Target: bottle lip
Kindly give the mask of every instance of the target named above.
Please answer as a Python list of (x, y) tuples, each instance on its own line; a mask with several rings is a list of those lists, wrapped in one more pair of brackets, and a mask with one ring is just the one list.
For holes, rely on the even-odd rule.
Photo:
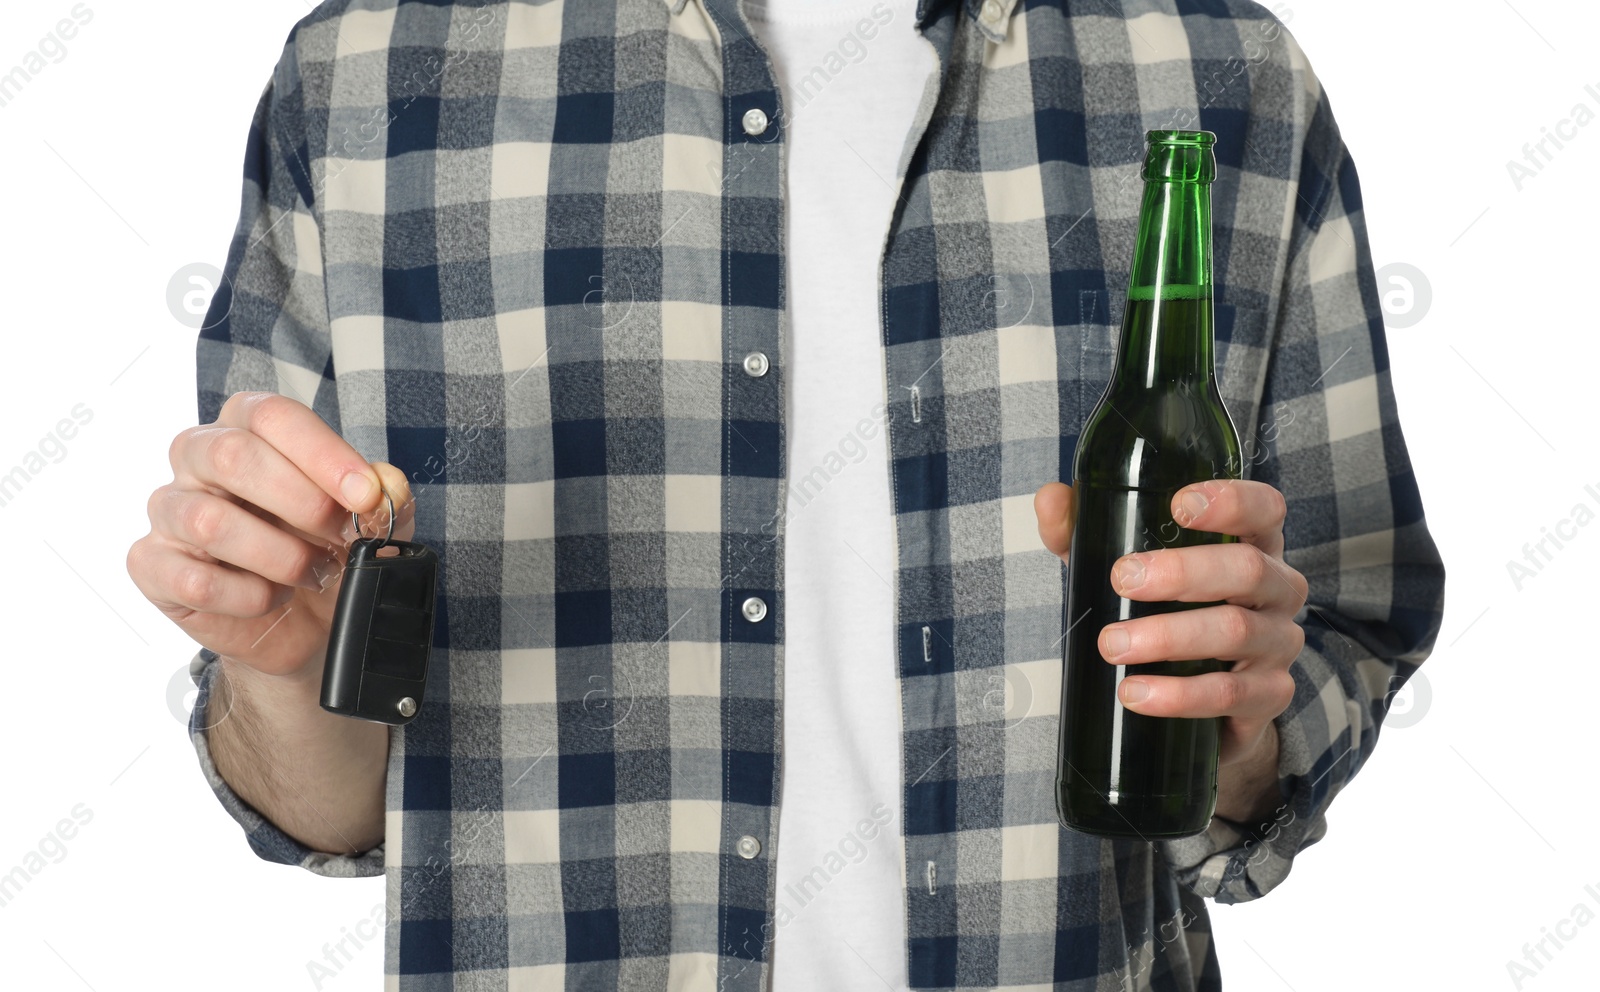
[(1203, 130), (1152, 130), (1147, 133), (1149, 144), (1155, 144), (1193, 147), (1211, 147), (1217, 142), (1215, 133)]
[(1148, 145), (1142, 175), (1146, 182), (1188, 183), (1210, 184), (1216, 178), (1215, 148), (1216, 136), (1213, 132), (1201, 130), (1152, 130), (1147, 132)]

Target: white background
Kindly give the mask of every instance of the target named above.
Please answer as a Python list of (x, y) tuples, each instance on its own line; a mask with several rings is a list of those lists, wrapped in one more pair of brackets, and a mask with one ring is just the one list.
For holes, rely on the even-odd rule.
[[(1369, 0), (1289, 0), (1290, 26), (1322, 78), (1361, 174), (1375, 264), (1415, 266), (1431, 284), (1430, 305), (1396, 292), (1390, 334), (1394, 381), (1430, 523), (1448, 566), (1447, 612), (1438, 646), (1414, 686), (1397, 697), (1375, 759), (1333, 806), (1327, 838), (1300, 856), (1288, 881), (1261, 902), (1212, 908), (1224, 974), (1231, 990), (1515, 989), (1506, 964), (1584, 905), (1600, 914), (1600, 855), (1594, 847), (1596, 639), (1600, 526), (1588, 525), (1518, 590), (1506, 566), (1583, 504), (1600, 513), (1600, 463), (1595, 457), (1595, 169), (1600, 166), (1600, 121), (1585, 127), (1518, 191), (1506, 166), (1583, 103), (1600, 115), (1600, 69), (1592, 65), (1600, 11), (1576, 0), (1466, 0), (1446, 5)], [(148, 529), (144, 500), (169, 478), (166, 446), (195, 417), (194, 332), (168, 311), (168, 280), (189, 263), (223, 264), (240, 199), (240, 168), (251, 110), (305, 1), (89, 3), (94, 18), (0, 114), (6, 222), (0, 269), (7, 312), (0, 474), (17, 464), (80, 402), (93, 418), (0, 513), (8, 639), (0, 736), (0, 874), (11, 870), (80, 802), (94, 817), (0, 914), (0, 957), (7, 987), (37, 989), (287, 990), (313, 988), (306, 965), (382, 901), (382, 879), (331, 880), (258, 860), (205, 785), (168, 689), (195, 646), (141, 597), (124, 570), (126, 547)], [(1600, 925), (1587, 925), (1522, 988), (1591, 990), (1600, 971)], [(7, 0), (0, 68), (17, 64), (72, 7), (70, 0)], [(323, 989), (379, 989), (383, 950), (372, 943)]]

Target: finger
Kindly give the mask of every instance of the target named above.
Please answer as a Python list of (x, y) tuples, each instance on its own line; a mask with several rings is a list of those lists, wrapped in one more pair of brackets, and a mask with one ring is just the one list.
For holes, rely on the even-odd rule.
[(329, 497), (349, 511), (366, 512), (377, 508), (382, 502), (378, 476), (362, 455), (306, 405), (273, 392), (235, 393), (222, 407), (217, 422), (220, 426), (246, 429), (276, 449)]
[(1111, 581), (1115, 592), (1128, 599), (1149, 602), (1206, 602), (1223, 601), (1254, 609), (1296, 612), (1306, 599), (1308, 587), (1305, 579), (1298, 571), (1251, 544), (1241, 542), (1141, 552), (1124, 556), (1112, 564)]
[(1102, 628), (1097, 643), (1103, 658), (1109, 663), (1124, 665), (1154, 662), (1213, 659), (1231, 660), (1249, 664), (1267, 658), (1296, 658), (1303, 644), (1303, 629), (1294, 621), (1280, 615), (1262, 613), (1234, 605), (1220, 605), (1118, 622)]
[(1074, 505), (1074, 493), (1070, 486), (1057, 482), (1046, 484), (1037, 491), (1034, 498), (1034, 506), (1039, 534), (1046, 548), (1059, 557), (1067, 555), (1069, 549)]
[(223, 495), (240, 498), (270, 521), (278, 521), (308, 540), (341, 545), (353, 538), (355, 529), (347, 524), (350, 499), (340, 491), (344, 484), (371, 489), (355, 507), (366, 512), (379, 504), (378, 476), (356, 451), (305, 405), (274, 393), (235, 393), (224, 405), (216, 422), (181, 434), (173, 444), (172, 461), (180, 482), (193, 481)]
[(199, 560), (172, 544), (160, 541), (140, 541), (129, 552), (129, 574), (146, 598), (175, 620), (181, 621), (191, 612), (248, 618), (263, 616), (283, 606), (295, 595), (292, 587), (272, 583), (259, 575), (218, 563)]
[(1182, 527), (1232, 535), (1258, 547), (1269, 555), (1281, 557), (1283, 549), (1282, 528), (1286, 512), (1286, 503), (1281, 493), (1272, 486), (1254, 480), (1210, 480), (1180, 489), (1174, 496), (1171, 508), (1174, 520)]
[(191, 557), (229, 563), (278, 584), (299, 586), (313, 590), (321, 589), (321, 578), (336, 560), (325, 549), (290, 534), (231, 501), (204, 490), (164, 486), (151, 496), (149, 511), (154, 531), (170, 540), (182, 543), (202, 553)]
[[(1286, 669), (1264, 668), (1208, 673), (1192, 676), (1145, 676), (1125, 678), (1118, 684), (1118, 698), (1128, 708), (1143, 715), (1194, 719), (1227, 716), (1248, 720), (1271, 720), (1286, 709), (1294, 695), (1294, 678)], [(1148, 691), (1142, 698), (1136, 698), (1141, 685)]]
[(386, 462), (373, 462), (372, 466), (378, 476), (387, 499), (381, 498), (373, 514), (362, 517), (363, 532), (369, 535), (376, 534), (381, 535), (387, 532), (389, 520), (389, 501), (393, 500), (395, 519), (394, 539), (408, 541), (413, 540), (415, 528), (415, 500), (405, 475), (398, 467)]
[(173, 488), (200, 491), (245, 504), (244, 508), (270, 525), (280, 524), (300, 537), (328, 547), (343, 546), (354, 534), (350, 513), (309, 479), (298, 467), (265, 440), (244, 428), (206, 426), (185, 432), (174, 444), (171, 454), (175, 473)]

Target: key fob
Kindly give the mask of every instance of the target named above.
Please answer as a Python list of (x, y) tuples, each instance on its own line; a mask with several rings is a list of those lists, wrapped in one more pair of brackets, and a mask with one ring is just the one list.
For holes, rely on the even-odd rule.
[[(404, 725), (416, 715), (423, 699), (433, 635), (438, 555), (422, 544), (379, 538), (358, 538), (351, 544), (332, 621), (320, 699), (321, 707), (336, 714), (392, 725)], [(387, 544), (398, 549), (398, 553), (380, 557), (376, 552)]]

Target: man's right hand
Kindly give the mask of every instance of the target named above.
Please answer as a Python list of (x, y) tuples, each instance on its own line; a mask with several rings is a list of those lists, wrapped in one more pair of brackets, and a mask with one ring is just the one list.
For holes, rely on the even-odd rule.
[(232, 394), (214, 422), (180, 431), (169, 449), (174, 481), (155, 490), (147, 504), (152, 531), (130, 546), (126, 563), (130, 575), (143, 594), (201, 645), (263, 673), (306, 685), (319, 684), (340, 580), (349, 545), (356, 537), (350, 511), (363, 513), (363, 532), (370, 536), (388, 531), (388, 493), (395, 505), (394, 538), (408, 541), (414, 533), (414, 503), (404, 474), (387, 462), (370, 464), (306, 405), (269, 391)]

